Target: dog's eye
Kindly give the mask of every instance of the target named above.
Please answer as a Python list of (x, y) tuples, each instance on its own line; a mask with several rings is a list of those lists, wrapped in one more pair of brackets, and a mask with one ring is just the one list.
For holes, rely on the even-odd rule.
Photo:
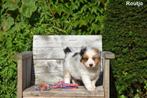
[(95, 57), (91, 58), (94, 60), (97, 58)]
[(87, 58), (83, 58), (84, 61), (87, 61), (89, 59)]
[(95, 60), (99, 58), (98, 57), (94, 57), (91, 59)]

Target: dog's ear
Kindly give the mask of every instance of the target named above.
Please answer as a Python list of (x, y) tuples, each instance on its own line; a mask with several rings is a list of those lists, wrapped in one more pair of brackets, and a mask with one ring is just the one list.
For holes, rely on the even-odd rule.
[(81, 52), (80, 50), (80, 54), (82, 57), (85, 51), (86, 51), (86, 47), (82, 47)]
[(71, 50), (69, 47), (68, 48), (67, 46), (64, 50), (65, 55), (66, 54), (72, 51)]
[(100, 56), (101, 55), (101, 51), (97, 48), (93, 48), (95, 52), (96, 51), (99, 55)]
[(99, 49), (95, 48), (93, 48), (95, 52), (96, 51), (98, 54), (100, 52)]

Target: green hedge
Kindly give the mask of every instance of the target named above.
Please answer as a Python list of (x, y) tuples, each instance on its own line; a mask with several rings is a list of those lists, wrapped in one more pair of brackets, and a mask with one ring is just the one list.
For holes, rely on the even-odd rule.
[[(108, 50), (110, 50), (116, 54), (116, 58), (112, 63), (112, 68), (118, 95), (121, 98), (145, 98), (147, 90), (147, 31), (147, 13), (146, 15), (147, 9), (147, 4), (146, 6), (147, 1), (143, 0), (139, 0), (139, 1), (144, 3), (144, 5), (139, 7), (135, 6), (127, 6), (126, 3), (127, 0), (110, 0), (107, 6), (105, 23), (103, 33), (104, 31), (104, 48)], [(134, 0), (129, 0), (132, 1)]]
[(32, 38), (34, 34), (44, 34), (42, 35), (49, 34), (83, 34), (81, 35), (88, 34), (100, 34), (100, 31), (101, 33), (103, 27), (104, 11), (105, 0), (97, 1), (99, 0), (44, 0), (3, 0), (1, 1), (0, 2), (0, 21), (1, 25), (0, 26), (0, 81), (0, 98), (12, 98), (16, 97), (16, 81), (17, 77), (16, 60), (16, 53), (18, 52), (27, 51), (32, 49)]

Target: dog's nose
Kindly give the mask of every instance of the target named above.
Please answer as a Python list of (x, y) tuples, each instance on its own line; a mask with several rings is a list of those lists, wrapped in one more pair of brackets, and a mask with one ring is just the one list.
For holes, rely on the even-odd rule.
[(90, 67), (94, 66), (92, 65), (94, 64), (89, 64)]

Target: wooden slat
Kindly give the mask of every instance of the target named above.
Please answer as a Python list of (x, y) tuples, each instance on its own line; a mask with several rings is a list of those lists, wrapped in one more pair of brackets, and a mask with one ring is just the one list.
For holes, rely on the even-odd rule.
[(35, 70), (34, 68), (35, 72), (34, 74), (35, 76), (35, 84), (37, 84), (44, 81), (45, 82), (53, 83), (54, 82), (58, 82), (59, 80), (63, 80), (63, 60), (34, 60), (34, 64)]
[(22, 79), (25, 81), (21, 81), (24, 83), (22, 85), (23, 87), (24, 90), (27, 86), (27, 75), (26, 70), (27, 72), (27, 68), (26, 64), (27, 66), (26, 62), (27, 64), (26, 60), (28, 59), (24, 58), (23, 57), (22, 63), (23, 67), (22, 65), (22, 72), (23, 74)]
[(64, 41), (65, 42), (74, 41), (78, 41), (79, 42), (85, 40), (85, 39), (89, 41), (98, 40), (102, 40), (102, 36), (100, 35), (85, 35), (87, 36), (83, 35), (47, 35), (49, 36), (45, 35), (34, 35), (33, 40), (34, 40), (34, 44), (40, 41), (41, 40), (47, 42), (59, 42)]
[(69, 42), (65, 41), (64, 43), (64, 41), (58, 42), (48, 42), (43, 40), (37, 41), (33, 43), (35, 45), (33, 47), (35, 48), (42, 47), (46, 48), (51, 47), (60, 47), (58, 48), (62, 47), (66, 47), (67, 46), (72, 47), (76, 47), (89, 46), (93, 47), (97, 46), (101, 47), (101, 41), (99, 40), (90, 40), (84, 39), (80, 41), (67, 41)]
[(23, 85), (22, 80), (23, 82), (22, 77), (22, 55), (18, 54), (17, 57), (17, 98), (22, 98), (23, 93), (21, 92), (23, 92), (22, 83)]
[(26, 78), (27, 82), (26, 83), (26, 87), (29, 87), (31, 84), (31, 76), (32, 62), (32, 53), (31, 55), (26, 61), (26, 68), (25, 72), (26, 74)]
[(104, 88), (104, 95), (105, 97), (103, 98), (110, 98), (110, 60), (108, 59), (106, 59), (104, 63), (104, 81), (103, 79), (104, 84), (103, 82)]
[[(52, 59), (64, 59), (65, 55), (64, 50), (63, 52), (64, 47), (56, 48), (58, 47), (54, 48), (56, 47), (45, 48), (37, 47), (39, 48), (34, 48), (33, 53), (33, 58), (37, 60)], [(74, 47), (70, 48), (74, 51), (79, 52), (81, 48), (81, 47), (78, 48), (77, 46), (76, 48)], [(99, 48), (101, 47), (96, 47)]]
[(53, 83), (57, 82), (61, 80), (63, 80), (63, 72), (53, 72), (55, 73), (51, 72), (53, 73), (43, 73), (35, 74), (35, 84), (38, 84), (44, 82), (49, 83)]
[(43, 66), (41, 67), (36, 67), (35, 70), (35, 74), (48, 73), (58, 73), (56, 72), (60, 73), (58, 72), (63, 72), (63, 67), (54, 67), (54, 66), (49, 68), (48, 66)]
[(44, 73), (58, 72), (63, 72), (63, 60), (34, 60), (35, 74)]
[(101, 49), (102, 45), (102, 37), (100, 36), (94, 36), (88, 35), (90, 36), (86, 35), (88, 36), (37, 36), (37, 35), (33, 37), (33, 48), (44, 47), (44, 48), (47, 47), (45, 48), (52, 47), (59, 47), (59, 48), (68, 46), (71, 47), (78, 47), (87, 46), (100, 47)]
[(66, 56), (65, 55), (63, 51), (63, 49), (67, 47), (68, 45), (68, 47), (72, 47), (74, 49), (75, 47), (75, 50), (79, 50), (80, 52), (80, 48), (85, 46), (94, 47), (98, 48), (101, 52), (102, 50), (102, 36), (98, 35), (100, 36), (89, 35), (83, 36), (74, 36), (76, 35), (70, 36), (72, 35), (66, 36), (61, 35), (59, 36), (45, 36), (35, 35), (33, 38), (33, 58), (36, 59), (62, 59)]
[(23, 80), (26, 80), (24, 81), (23, 82), (23, 89), (25, 89), (25, 88), (30, 86), (31, 82), (31, 74), (32, 60), (32, 54), (23, 54), (22, 57), (22, 63), (23, 67), (22, 65), (23, 71), (22, 69), (23, 75)]
[(65, 56), (63, 49), (64, 48), (59, 48), (55, 47), (57, 48), (34, 48), (33, 51), (33, 58), (39, 60), (39, 59), (43, 60), (48, 59), (63, 59)]
[(71, 97), (59, 96), (55, 97), (43, 96), (44, 97), (41, 96), (37, 97), (39, 96), (36, 96), (32, 97), (22, 97), (25, 98), (105, 98), (102, 96), (76, 96), (74, 97), (75, 96)]
[(115, 54), (111, 52), (107, 51), (103, 51), (104, 57), (107, 59), (114, 59), (115, 58)]
[(82, 96), (70, 97), (61, 96), (55, 97), (46, 97), (48, 96), (44, 97), (39, 96), (41, 97), (36, 96), (38, 97), (23, 97), (26, 98), (105, 98), (102, 96)]
[(96, 93), (94, 94), (93, 94), (89, 92), (82, 86), (78, 87), (80, 88), (70, 89), (66, 89), (68, 88), (64, 89), (65, 88), (60, 89), (52, 89), (48, 91), (35, 91), (35, 86), (33, 86), (27, 89), (23, 92), (24, 98), (35, 98), (35, 97), (39, 98), (37, 97), (42, 98), (103, 98), (104, 96), (103, 97), (104, 93), (103, 88), (102, 86), (98, 86), (97, 89)]
[(30, 52), (24, 52), (17, 55), (18, 60), (17, 61), (17, 77), (18, 75), (17, 82), (17, 96), (18, 98), (22, 98), (22, 91), (29, 86), (30, 86), (31, 82), (31, 73), (32, 59), (32, 52), (28, 51)]

